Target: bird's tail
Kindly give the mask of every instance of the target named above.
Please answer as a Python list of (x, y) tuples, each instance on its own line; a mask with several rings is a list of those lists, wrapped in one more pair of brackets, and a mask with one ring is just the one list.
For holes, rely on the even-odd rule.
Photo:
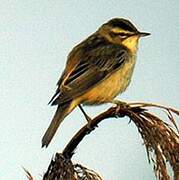
[(59, 126), (64, 119), (74, 108), (74, 106), (72, 109), (71, 104), (73, 103), (69, 102), (67, 103), (66, 103), (62, 105), (58, 106), (58, 107), (54, 116), (51, 122), (42, 139), (42, 147), (46, 146), (47, 147), (51, 141)]

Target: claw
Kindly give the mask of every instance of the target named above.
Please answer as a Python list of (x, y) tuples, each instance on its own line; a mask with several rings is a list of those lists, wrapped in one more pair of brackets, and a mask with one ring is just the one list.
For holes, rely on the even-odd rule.
[[(116, 105), (116, 108), (115, 113), (118, 115), (121, 109), (123, 109), (128, 106), (127, 103), (119, 100), (113, 100), (110, 102)], [(124, 116), (122, 114), (119, 116)]]

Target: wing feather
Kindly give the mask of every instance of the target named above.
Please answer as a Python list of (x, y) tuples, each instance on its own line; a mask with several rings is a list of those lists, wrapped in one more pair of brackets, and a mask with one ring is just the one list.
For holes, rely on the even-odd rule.
[(80, 58), (80, 62), (73, 70), (68, 76), (68, 77), (63, 83), (66, 87), (64, 91), (60, 93), (58, 97), (53, 101), (52, 105), (61, 104), (62, 104), (75, 98), (78, 97), (84, 93), (91, 88), (92, 88), (109, 76), (114, 72), (120, 68), (121, 68), (123, 64), (127, 61), (128, 53), (127, 49), (119, 45), (115, 45), (111, 44), (109, 45), (105, 45), (107, 46), (97, 48), (83, 54)]

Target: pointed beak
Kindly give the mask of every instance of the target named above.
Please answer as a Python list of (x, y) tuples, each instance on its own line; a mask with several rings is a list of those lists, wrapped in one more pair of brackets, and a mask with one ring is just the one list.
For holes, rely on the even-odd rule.
[(143, 32), (138, 32), (138, 35), (141, 37), (149, 36), (150, 34), (151, 33)]

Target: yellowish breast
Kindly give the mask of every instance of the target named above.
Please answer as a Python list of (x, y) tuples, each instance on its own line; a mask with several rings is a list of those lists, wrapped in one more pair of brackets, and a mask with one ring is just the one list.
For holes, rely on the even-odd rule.
[(76, 100), (80, 103), (89, 104), (97, 104), (106, 103), (110, 101), (115, 98), (118, 94), (122, 93), (126, 89), (130, 82), (134, 67), (135, 63), (135, 57), (134, 57), (129, 60), (117, 71), (112, 74), (106, 79), (97, 85), (81, 96)]

